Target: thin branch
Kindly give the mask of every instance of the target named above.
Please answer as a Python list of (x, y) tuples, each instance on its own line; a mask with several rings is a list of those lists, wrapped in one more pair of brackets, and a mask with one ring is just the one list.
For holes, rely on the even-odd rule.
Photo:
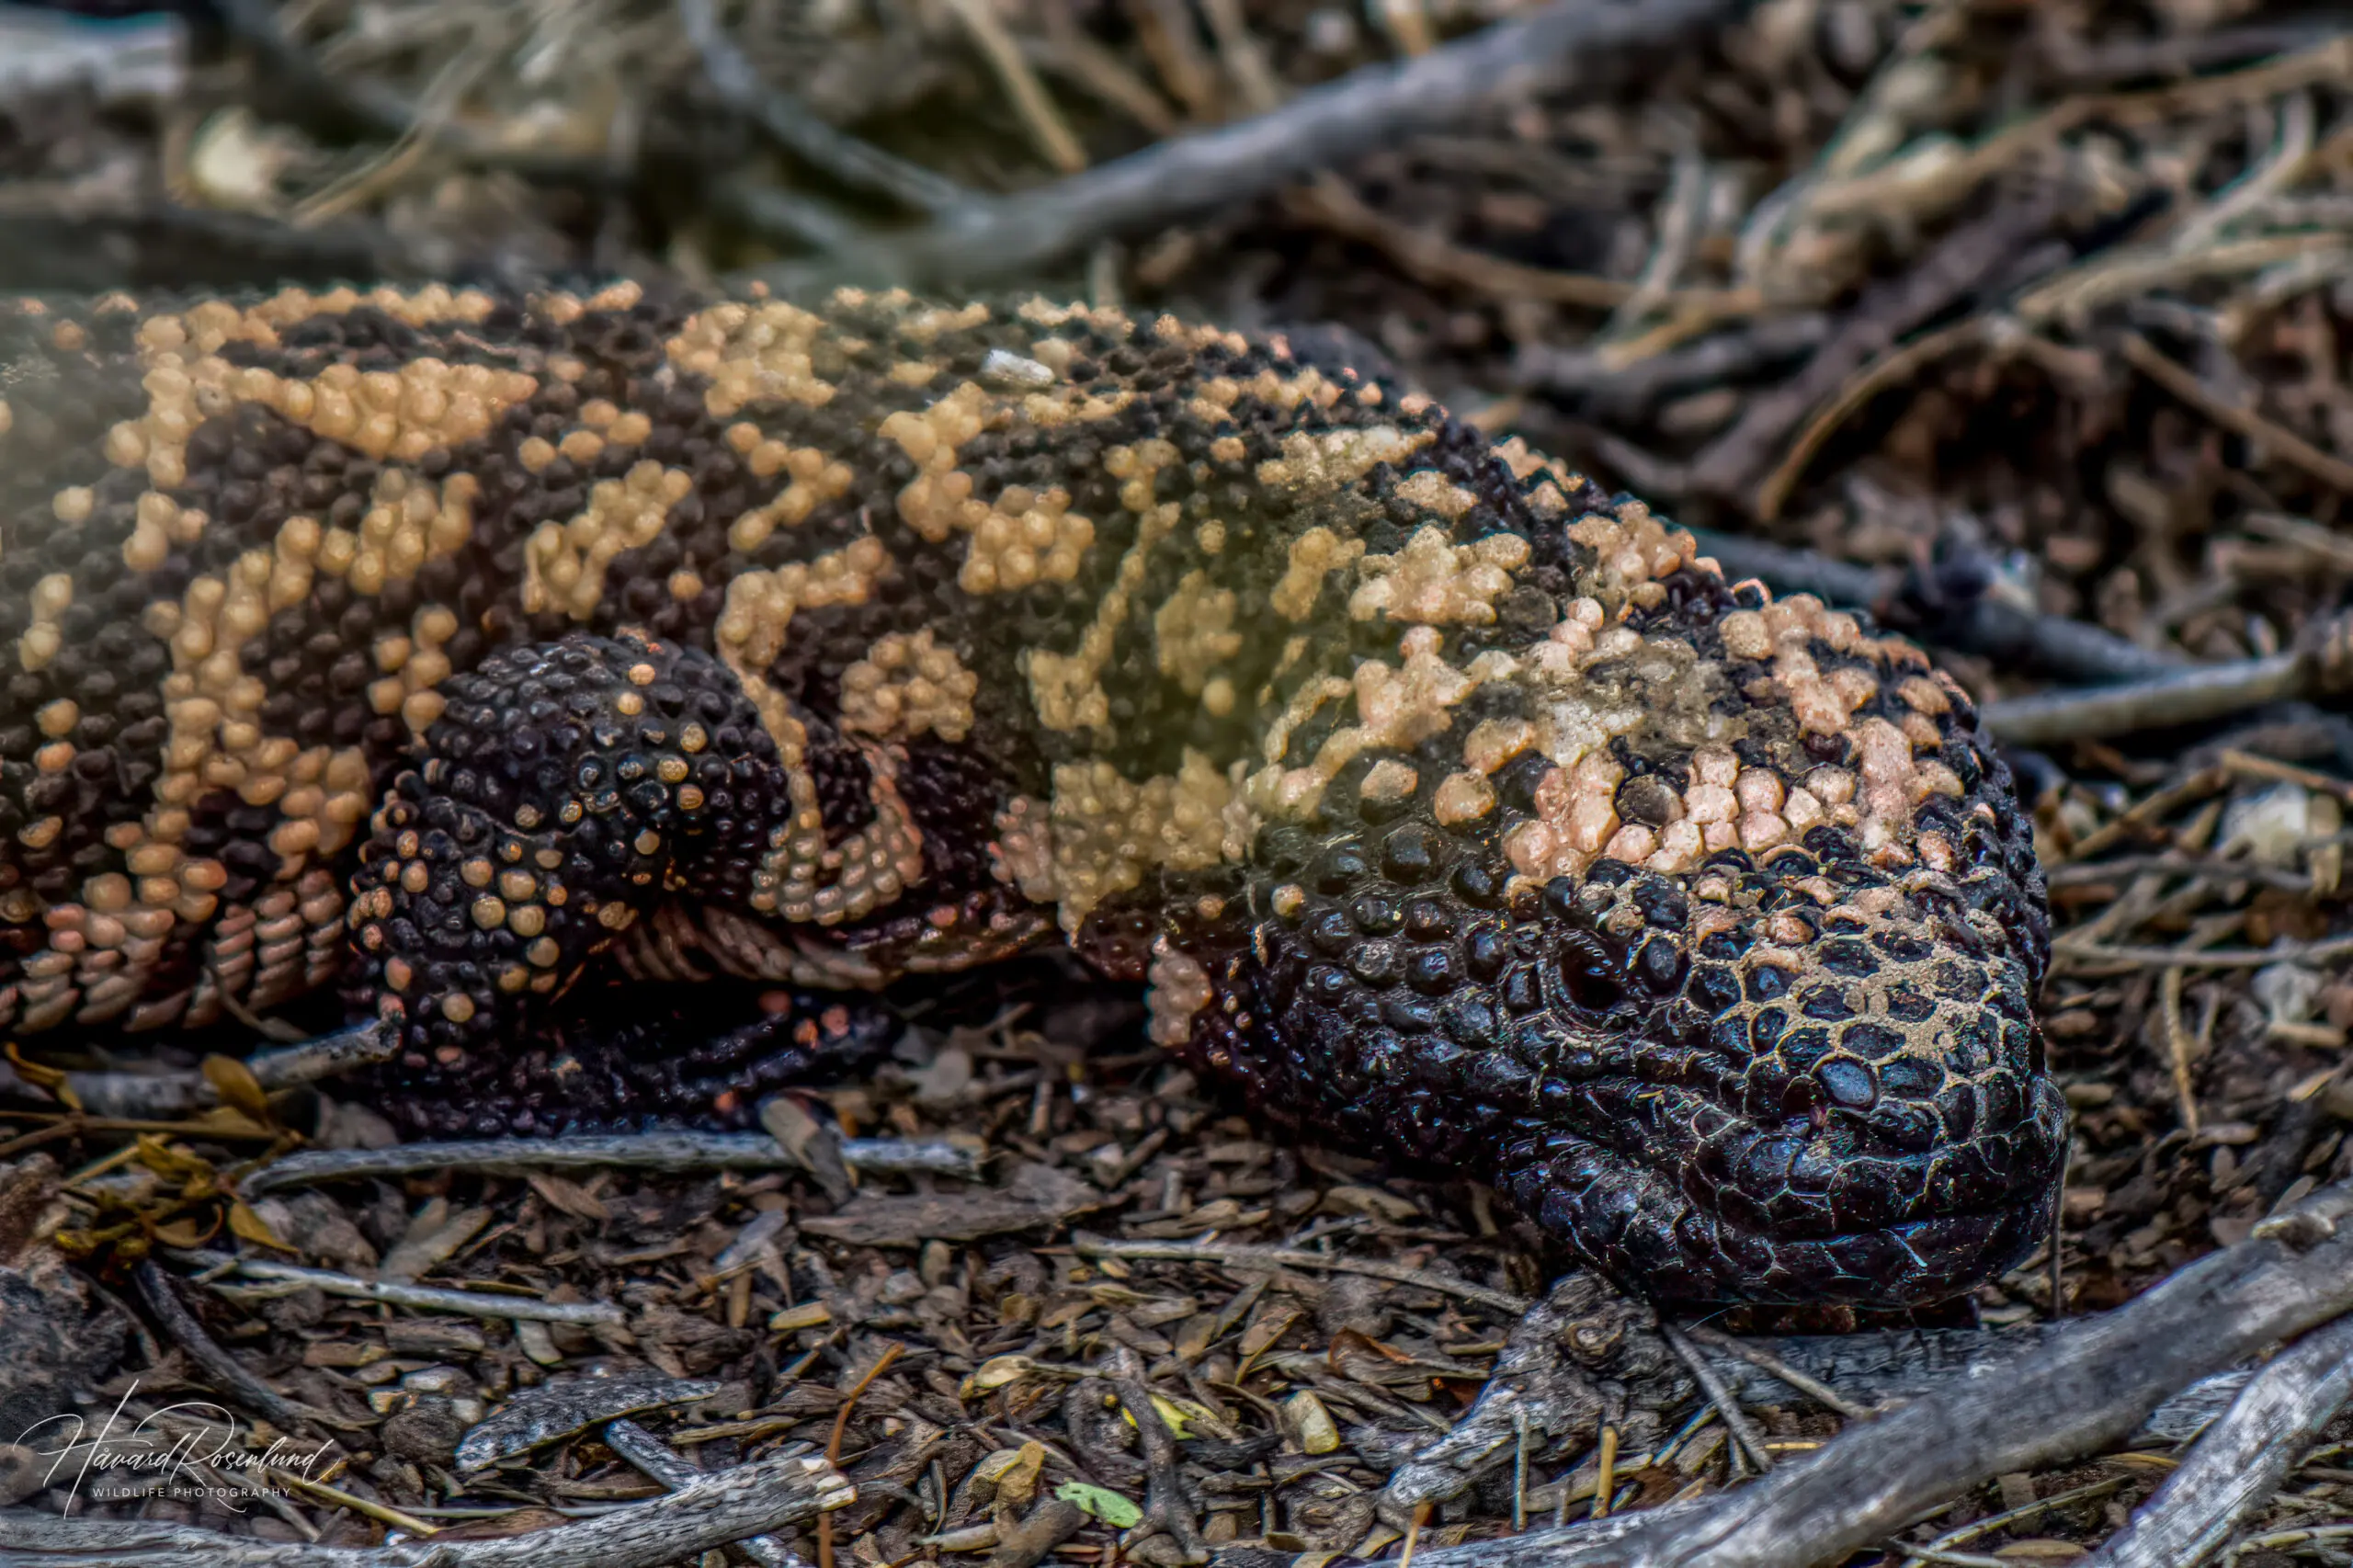
[(1726, 1384), (1717, 1376), (1711, 1365), (1692, 1342), (1673, 1327), (1662, 1324), (1661, 1333), (1668, 1345), (1680, 1358), (1723, 1423), (1738, 1450), (1759, 1475), (1771, 1471), (1772, 1462), (1761, 1435), (1741, 1409)]
[(1525, 1313), (1533, 1303), (1526, 1299), (1441, 1275), (1379, 1261), (1287, 1248), (1244, 1244), (1187, 1244), (1111, 1240), (1084, 1235), (1074, 1242), (1072, 1249), (1083, 1256), (1162, 1260), (1267, 1268), (1282, 1267), (1358, 1274), (1410, 1285), (1471, 1301), (1516, 1316)]
[[(1730, 1341), (1742, 1348), (1715, 1358), (1716, 1370), (1745, 1405), (1789, 1405), (1799, 1396), (1816, 1397), (1810, 1387), (1833, 1386), (1848, 1400), (1884, 1407), (1941, 1393), (1972, 1380), (1999, 1381), (2017, 1359), (2048, 1344), (2062, 1331), (2058, 1324), (2046, 1321), (2003, 1329), (1897, 1330)], [(2177, 1444), (2189, 1440), (2230, 1404), (2252, 1374), (2234, 1369), (2200, 1380), (2160, 1403), (2130, 1438), (2135, 1444)], [(1713, 1352), (1715, 1330), (1686, 1325), (1685, 1330)], [(1766, 1364), (1781, 1363), (1809, 1381), (1793, 1383)]]
[(1780, 593), (1808, 592), (1832, 604), (1872, 609), (1884, 621), (1919, 624), (1917, 634), (1927, 641), (2010, 663), (2023, 663), (2066, 680), (2100, 683), (2151, 677), (2184, 668), (2186, 661), (2147, 649), (2087, 623), (2027, 610), (1982, 591), (1960, 598), (1918, 573), (1859, 566), (1753, 538), (1689, 528), (1701, 554), (1716, 559), (1730, 578), (1757, 577)]
[(1519, 345), (1513, 367), (1513, 384), (1564, 401), (1590, 417), (1620, 423), (1640, 422), (1667, 397), (1688, 389), (1727, 384), (1812, 352), (1832, 333), (1834, 318), (1818, 311), (1757, 318), (1733, 330), (1628, 361), (1608, 348), (1565, 348), (1541, 342)]
[(827, 124), (789, 93), (767, 84), (721, 28), (713, 0), (676, 0), (676, 9), (688, 40), (699, 55), (707, 80), (722, 100), (792, 153), (850, 187), (882, 195), (916, 211), (942, 217), (972, 209), (980, 199), (932, 171), (892, 156)]
[(2275, 702), (2331, 697), (2353, 687), (2353, 614), (2308, 624), (2296, 649), (2264, 657), (2177, 669), (2092, 690), (2065, 690), (1988, 703), (1984, 720), (2006, 743), (2036, 746), (2198, 722)]
[(1759, 1346), (1702, 1324), (1684, 1324), (1679, 1333), (1696, 1344), (1734, 1357), (1772, 1376), (1831, 1411), (1850, 1419), (1866, 1419), (1874, 1412), (1849, 1400), (1825, 1383), (1812, 1377)]
[(1530, 267), (1459, 244), (1440, 233), (1401, 226), (1362, 200), (1344, 180), (1326, 172), (1289, 195), (1286, 203), (1301, 216), (1343, 236), (1376, 247), (1410, 277), (1430, 286), (1465, 288), (1495, 297), (1540, 301), (1585, 309), (1606, 310), (1623, 304), (1632, 295), (1634, 285), (1622, 279)]
[(2124, 358), (2174, 396), (2200, 410), (2212, 421), (2337, 492), (2353, 494), (2353, 464), (2325, 451), (2256, 411), (2240, 406), (2208, 388), (2197, 376), (2165, 356), (2136, 334), (2127, 334), (2120, 344)]
[(2200, 1439), (2186, 1461), (2173, 1472), (2126, 1525), (2085, 1562), (2086, 1568), (2190, 1568), (2217, 1551), (2245, 1517), (2276, 1491), (2299, 1452), (2314, 1439), (2353, 1393), (2353, 1318), (2348, 1316), (2308, 1335), (2257, 1372), (2231, 1408)]
[[(1779, 519), (1788, 499), (1819, 451), (1849, 418), (1885, 391), (1910, 380), (1923, 368), (1950, 354), (1992, 343), (2002, 330), (1999, 318), (1980, 314), (1889, 347), (1855, 369), (1828, 402), (1807, 417), (1792, 437), (1783, 428), (1769, 431), (1780, 442), (1780, 455), (1757, 486), (1748, 507), (1755, 517), (1768, 523)], [(1692, 482), (1698, 489), (1732, 483), (1738, 472), (1728, 466), (1712, 473), (1707, 465), (1713, 450), (1694, 465)], [(1778, 393), (1768, 395), (1751, 407), (1768, 407)]]
[(1040, 154), (1063, 175), (1074, 174), (1088, 165), (1086, 152), (1055, 103), (1038, 80), (1017, 44), (986, 0), (946, 0), (949, 7), (967, 29), (998, 77)]
[(1105, 1356), (1100, 1369), (1136, 1427), (1148, 1471), (1144, 1519), (1122, 1540), (1130, 1547), (1155, 1532), (1167, 1535), (1180, 1563), (1201, 1563), (1210, 1557), (1184, 1490), (1176, 1439), (1151, 1397), (1142, 1359), (1133, 1349), (1120, 1345)]
[(458, 119), (443, 119), (421, 127), (418, 106), (394, 89), (356, 73), (329, 71), (282, 29), (278, 7), (269, 0), (218, 0), (215, 9), (230, 33), (261, 58), (256, 85), (308, 129), (327, 135), (353, 133), (392, 141), (420, 131), (435, 150), (475, 165), (505, 169), (529, 179), (617, 191), (633, 183), (637, 173), (605, 156), (553, 153), (500, 145), (495, 131), (485, 132)]
[[(222, 1103), (214, 1085), (200, 1071), (152, 1074), (68, 1072), (64, 1081), (84, 1109), (92, 1115), (130, 1119), (171, 1117), (206, 1109)], [(244, 1062), (261, 1089), (270, 1092), (324, 1081), (389, 1059), (400, 1048), (397, 1036), (372, 1020), (296, 1044), (258, 1051)]]
[(810, 1455), (764, 1459), (696, 1480), (666, 1496), (617, 1509), (598, 1517), (504, 1538), (455, 1540), (434, 1538), (375, 1549), (268, 1541), (158, 1522), (56, 1517), (17, 1510), (0, 1511), (0, 1549), (27, 1568), (51, 1561), (82, 1568), (188, 1568), (192, 1561), (212, 1568), (646, 1568), (692, 1559), (703, 1551), (821, 1517), (855, 1500), (855, 1488), (830, 1465)]
[(179, 1297), (172, 1278), (152, 1257), (142, 1259), (131, 1271), (139, 1294), (165, 1333), (186, 1354), (204, 1378), (222, 1394), (243, 1403), (249, 1411), (265, 1416), (282, 1428), (291, 1430), (303, 1424), (303, 1414), (212, 1339)]
[(2310, 875), (2284, 868), (2219, 857), (2161, 852), (2123, 856), (2090, 862), (2074, 862), (2048, 867), (2044, 871), (2047, 886), (2058, 888), (2101, 884), (2146, 874), (2203, 878), (2222, 882), (2240, 882), (2310, 893), (2315, 885)]
[(2181, 969), (2259, 969), (2280, 963), (2318, 964), (2353, 955), (2353, 935), (2306, 942), (2281, 942), (2264, 949), (2205, 949), (2191, 947), (2108, 946), (2094, 942), (2078, 942), (2063, 936), (2053, 941), (2054, 952), (2084, 965), (2109, 964), (2129, 967), (2168, 967)]
[(1603, 78), (1601, 61), (1631, 49), (1665, 44), (1731, 15), (1739, 0), (1559, 0), (1543, 9), (1407, 60), (1368, 66), (1299, 94), (1272, 113), (1169, 141), (1042, 187), (991, 200), (902, 236), (885, 236), (825, 261), (757, 268), (751, 277), (790, 293), (835, 282), (917, 285), (951, 278), (971, 282), (1035, 272), (1100, 240), (1168, 224), (1211, 210), (1232, 210), (1314, 170), (1339, 165), (1409, 136), (1461, 122), (1490, 105), (1572, 76), (1589, 86)]
[(551, 1302), (536, 1297), (367, 1280), (332, 1271), (252, 1258), (233, 1258), (217, 1253), (193, 1252), (178, 1254), (204, 1269), (229, 1267), (250, 1279), (315, 1287), (326, 1294), (401, 1306), (486, 1317), (594, 1325), (620, 1325), (627, 1320), (622, 1308), (608, 1302)]
[(2151, 39), (2125, 38), (2087, 46), (2061, 30), (2053, 38), (2051, 62), (2069, 86), (2092, 86), (2148, 77), (2177, 77), (2265, 57), (2300, 51), (2334, 36), (2339, 29), (2324, 18), (2250, 24), (2240, 28), (2188, 32)]
[(2127, 1483), (2127, 1475), (2115, 1475), (1971, 1521), (1927, 1543), (1903, 1543), (1891, 1547), (1891, 1556), (1900, 1552), (1902, 1568), (1912, 1568), (1920, 1563), (1964, 1563), (1990, 1565), (1994, 1568), (2008, 1568), (2013, 1559), (1961, 1553), (1954, 1550), (1995, 1532), (2010, 1529), (2058, 1508), (2066, 1508), (2109, 1494)]
[(748, 170), (739, 170), (714, 180), (708, 195), (714, 211), (770, 240), (810, 250), (828, 251), (845, 248), (857, 243), (861, 233), (855, 221), (807, 191), (787, 190), (766, 182)]
[[(369, 1150), (304, 1151), (289, 1155), (240, 1179), (239, 1187), (248, 1199), (298, 1186), (449, 1168), (483, 1175), (513, 1176), (540, 1171), (623, 1167), (668, 1174), (719, 1170), (798, 1169), (798, 1161), (773, 1138), (764, 1133), (727, 1133), (665, 1131), (648, 1133), (421, 1142)], [(972, 1180), (980, 1176), (978, 1153), (970, 1146), (943, 1140), (846, 1139), (839, 1145), (844, 1163), (865, 1173), (881, 1175), (925, 1174)]]
[(2066, 689), (1987, 703), (1984, 720), (1999, 737), (2012, 745), (2042, 746), (2076, 739), (2096, 739), (2201, 722), (2307, 695), (2313, 685), (2302, 656), (2290, 653), (2186, 668), (2162, 676), (2088, 689)]
[(564, 1376), (522, 1390), (466, 1432), (453, 1453), (458, 1474), (466, 1475), (563, 1440), (587, 1429), (646, 1412), (699, 1403), (720, 1393), (722, 1385), (711, 1381), (676, 1378), (651, 1370), (621, 1370), (604, 1376)]
[(2047, 232), (2060, 210), (2063, 195), (2056, 187), (2008, 202), (1942, 237), (1908, 272), (1870, 289), (1845, 321), (1801, 371), (1779, 388), (1752, 402), (1740, 419), (1694, 461), (1689, 479), (1695, 490), (1742, 499), (1755, 479), (1788, 444), (1788, 437), (1813, 409), (1881, 356), (1895, 352), (1898, 340), (2002, 275), (2034, 238)]
[[(883, 1371), (897, 1359), (906, 1347), (901, 1343), (894, 1341), (887, 1343), (878, 1357), (846, 1392), (836, 1411), (824, 1457), (828, 1464), (837, 1463), (848, 1421), (860, 1398)], [(820, 1518), (816, 1534), (821, 1568), (834, 1568), (835, 1557), (831, 1518)]]

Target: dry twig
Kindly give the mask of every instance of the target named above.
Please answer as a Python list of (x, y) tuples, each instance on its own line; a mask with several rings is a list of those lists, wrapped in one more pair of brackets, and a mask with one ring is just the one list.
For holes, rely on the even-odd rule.
[[(94, 1116), (131, 1119), (169, 1117), (209, 1108), (222, 1103), (216, 1085), (202, 1071), (147, 1074), (78, 1072), (66, 1073), (63, 1080), (84, 1110)], [(296, 1044), (259, 1051), (244, 1060), (244, 1066), (262, 1090), (270, 1092), (323, 1082), (388, 1059), (398, 1049), (397, 1038), (370, 1021)]]
[[(602, 1433), (605, 1442), (618, 1455), (653, 1479), (676, 1491), (697, 1483), (706, 1473), (635, 1421), (623, 1417), (608, 1423)], [(808, 1568), (807, 1562), (776, 1536), (764, 1534), (740, 1540), (732, 1544), (765, 1568)]]
[(2313, 942), (2281, 942), (2266, 949), (2209, 949), (2188, 945), (2167, 948), (2084, 942), (2063, 935), (2053, 942), (2054, 953), (2073, 961), (2070, 967), (2113, 966), (2124, 968), (2168, 966), (2180, 969), (2259, 969), (2280, 963), (2316, 965), (2353, 955), (2353, 937), (2333, 937)]
[(1702, 1324), (1680, 1324), (1679, 1333), (1698, 1345), (1738, 1358), (1742, 1361), (1779, 1380), (1825, 1408), (1850, 1420), (1867, 1419), (1875, 1412), (1850, 1400), (1827, 1384), (1800, 1369), (1756, 1342), (1741, 1339)]
[[(331, 1181), (454, 1168), (483, 1175), (513, 1176), (538, 1170), (629, 1168), (665, 1173), (800, 1168), (790, 1154), (767, 1134), (662, 1131), (643, 1133), (454, 1141), (426, 1141), (375, 1149), (305, 1151), (287, 1155), (241, 1178), (240, 1188), (247, 1197)], [(881, 1175), (921, 1174), (973, 1179), (980, 1174), (976, 1152), (967, 1144), (944, 1141), (847, 1138), (839, 1144), (844, 1163), (864, 1172)]]
[(575, 1522), (502, 1538), (425, 1540), (375, 1548), (327, 1546), (231, 1537), (198, 1528), (156, 1522), (63, 1518), (16, 1510), (0, 1511), (0, 1547), (14, 1568), (73, 1564), (76, 1568), (187, 1568), (191, 1560), (210, 1568), (655, 1568), (750, 1536), (767, 1533), (846, 1506), (856, 1498), (855, 1489), (830, 1465), (812, 1456), (770, 1458), (697, 1479), (666, 1496)]
[(712, 0), (675, 0), (681, 26), (700, 57), (708, 81), (722, 100), (793, 153), (851, 187), (883, 195), (911, 209), (939, 218), (975, 207), (977, 199), (949, 180), (845, 134), (816, 117), (797, 97), (763, 81), (722, 29)]
[[(826, 1464), (836, 1464), (852, 1411), (870, 1386), (905, 1349), (903, 1344), (893, 1341), (886, 1344), (875, 1359), (845, 1393), (837, 1411), (824, 1452)], [(831, 1517), (821, 1516), (816, 1531), (820, 1568), (834, 1568), (835, 1555)]]
[(2238, 405), (2210, 390), (2199, 378), (2159, 352), (2138, 334), (2124, 335), (2120, 350), (2128, 361), (2177, 397), (2282, 462), (2290, 464), (2338, 492), (2353, 495), (2353, 463), (2322, 450), (2255, 410)]
[(1148, 1474), (1144, 1518), (1127, 1538), (1131, 1543), (1156, 1532), (1167, 1535), (1180, 1562), (1190, 1564), (1206, 1562), (1209, 1556), (1183, 1488), (1176, 1439), (1152, 1400), (1141, 1359), (1132, 1349), (1121, 1345), (1106, 1355), (1100, 1369), (1134, 1425), (1143, 1449)]
[(1279, 1247), (1239, 1244), (1186, 1244), (1110, 1240), (1083, 1235), (1073, 1242), (1073, 1250), (1085, 1256), (1168, 1260), (1270, 1268), (1283, 1267), (1358, 1274), (1441, 1292), (1514, 1314), (1525, 1313), (1533, 1303), (1525, 1299), (1445, 1276), (1374, 1260)]
[(201, 1374), (222, 1393), (289, 1431), (303, 1424), (303, 1415), (253, 1371), (230, 1354), (209, 1335), (180, 1299), (170, 1277), (152, 1257), (140, 1260), (131, 1272), (140, 1295), (168, 1336), (184, 1350)]
[(2281, 701), (2337, 695), (2353, 676), (2353, 615), (2311, 626), (2299, 648), (2269, 656), (2189, 668), (2094, 689), (2059, 691), (1999, 700), (1985, 706), (1985, 721), (2007, 744), (2044, 746), (2073, 739), (2094, 739), (2201, 722)]
[(2086, 1568), (2191, 1568), (2217, 1551), (2238, 1525), (2276, 1490), (2301, 1449), (2313, 1441), (2353, 1393), (2353, 1316), (2310, 1333), (2256, 1373), (2226, 1414), (2203, 1435), (2186, 1460), (2119, 1532), (2086, 1562)]
[(1165, 225), (1205, 210), (1231, 210), (1313, 170), (1338, 165), (1405, 136), (1447, 125), (1566, 74), (1591, 79), (1600, 60), (1631, 49), (1665, 43), (1722, 18), (1733, 9), (1733, 0), (1559, 0), (1543, 9), (1400, 62), (1369, 66), (1300, 93), (1272, 113), (1172, 140), (1037, 189), (987, 200), (904, 235), (877, 237), (824, 263), (763, 267), (754, 275), (789, 294), (829, 282), (922, 284), (953, 278), (969, 283), (1035, 272), (1104, 238)]
[[(1894, 347), (1899, 338), (1998, 276), (2009, 277), (2028, 243), (2049, 231), (2062, 199), (2055, 188), (2006, 203), (1946, 236), (1905, 276), (1870, 290), (1798, 375), (1768, 395), (1753, 401), (1738, 421), (1694, 461), (1689, 478), (1694, 490), (1727, 497), (1738, 497), (1813, 405), (1858, 374), (1868, 375), (1867, 363), (1878, 355), (1906, 352)], [(1774, 510), (1787, 483), (1774, 491)], [(1763, 515), (1767, 501), (1760, 496), (1756, 506)]]
[(1989, 592), (1978, 592), (1955, 604), (1950, 595), (1893, 569), (1863, 567), (1761, 540), (1695, 528), (1689, 529), (1702, 554), (1716, 559), (1732, 580), (1756, 576), (1781, 594), (1809, 593), (1831, 604), (1871, 609), (1886, 621), (1924, 621), (1920, 635), (1930, 642), (2076, 681), (2109, 682), (2156, 676), (2183, 667), (2182, 663), (2082, 621), (2029, 611)]
[(190, 1252), (181, 1256), (205, 1270), (232, 1267), (250, 1279), (314, 1287), (326, 1294), (402, 1306), (486, 1317), (590, 1325), (624, 1324), (627, 1316), (620, 1307), (608, 1302), (554, 1302), (526, 1295), (513, 1295), (486, 1290), (465, 1290), (363, 1279), (332, 1271), (246, 1257), (233, 1258), (215, 1253)]

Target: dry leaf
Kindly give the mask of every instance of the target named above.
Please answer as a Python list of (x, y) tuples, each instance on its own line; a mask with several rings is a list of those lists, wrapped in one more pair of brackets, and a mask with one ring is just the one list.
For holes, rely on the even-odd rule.
[(959, 1389), (959, 1399), (969, 1399), (978, 1394), (1009, 1385), (1028, 1376), (1036, 1365), (1029, 1357), (1019, 1355), (1004, 1355), (990, 1358), (965, 1378)]
[(232, 1200), (228, 1211), (229, 1227), (234, 1234), (244, 1240), (290, 1254), (299, 1254), (299, 1249), (279, 1237), (265, 1219), (242, 1199)]
[(210, 1225), (200, 1225), (193, 1217), (184, 1216), (178, 1219), (152, 1227), (151, 1233), (154, 1239), (167, 1245), (181, 1248), (193, 1248), (200, 1245), (213, 1234), (216, 1227)]
[(575, 1218), (596, 1221), (609, 1221), (610, 1211), (599, 1199), (578, 1184), (553, 1174), (535, 1172), (528, 1175), (526, 1179), (533, 1191), (552, 1207)]
[(200, 1065), (201, 1074), (222, 1101), (263, 1127), (274, 1124), (266, 1091), (244, 1061), (215, 1053), (205, 1056)]
[(768, 1324), (769, 1330), (781, 1333), (825, 1325), (833, 1320), (830, 1309), (822, 1301), (811, 1301), (796, 1306), (781, 1309), (770, 1315)]
[(1238, 1343), (1245, 1364), (1272, 1347), (1304, 1315), (1298, 1307), (1286, 1306), (1277, 1308), (1261, 1315), (1245, 1329)]
[(1313, 1391), (1301, 1390), (1283, 1401), (1280, 1407), (1286, 1423), (1302, 1451), (1311, 1456), (1336, 1452), (1342, 1445), (1336, 1426), (1324, 1404)]

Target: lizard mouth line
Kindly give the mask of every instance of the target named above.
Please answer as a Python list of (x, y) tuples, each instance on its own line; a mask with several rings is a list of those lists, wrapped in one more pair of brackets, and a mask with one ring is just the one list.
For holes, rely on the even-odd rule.
[(1637, 1146), (1621, 1135), (1605, 1144), (1555, 1131), (1538, 1183), (1513, 1182), (1514, 1197), (1576, 1242), (1588, 1261), (1660, 1301), (1843, 1303), (1901, 1308), (1947, 1299), (2016, 1265), (2047, 1234), (2057, 1194), (2063, 1108), (2052, 1088), (2030, 1096), (2013, 1124), (1979, 1127), (1974, 1137), (1936, 1142), (1904, 1153), (1875, 1146), (1836, 1121), (1802, 1139), (1768, 1126), (1735, 1127), (1721, 1112), (1711, 1138), (1678, 1138), (1663, 1126)]

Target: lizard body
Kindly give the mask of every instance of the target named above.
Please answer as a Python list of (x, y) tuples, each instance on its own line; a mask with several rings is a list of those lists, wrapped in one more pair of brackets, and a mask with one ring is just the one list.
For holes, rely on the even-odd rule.
[(1683, 533), (1516, 442), (1492, 443), (1422, 396), (1217, 329), (1034, 301), (958, 305), (845, 291), (820, 308), (617, 286), (586, 294), (382, 290), (220, 300), (0, 303), (0, 1018), (16, 1033), (193, 1027), (333, 985), (402, 1035), (385, 1108), (439, 1131), (546, 1129), (632, 1114), (709, 1115), (709, 1103), (613, 1103), (601, 1077), (532, 1042), (583, 972), (866, 986), (1065, 939), (1106, 973), (1150, 981), (1151, 1033), (1289, 1122), (1483, 1176), (1597, 1264), (1663, 1298), (1903, 1302), (1949, 1294), (2016, 1260), (2047, 1225), (2065, 1124), (2030, 1007), (2049, 945), (2041, 883), (2007, 777), (1963, 691), (1912, 647), (1813, 600), (1727, 583)]

